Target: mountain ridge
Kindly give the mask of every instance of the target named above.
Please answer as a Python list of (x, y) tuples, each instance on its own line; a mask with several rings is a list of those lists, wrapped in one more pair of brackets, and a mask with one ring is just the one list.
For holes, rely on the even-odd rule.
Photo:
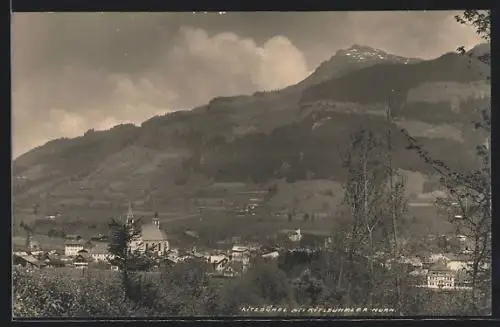
[[(223, 97), (215, 98), (206, 105), (186, 111), (179, 111), (148, 119), (139, 126), (131, 124), (118, 125), (107, 131), (89, 131), (78, 138), (53, 140), (20, 156), (13, 162), (15, 206), (26, 207), (42, 198), (56, 206), (63, 201), (83, 204), (98, 200), (112, 204), (130, 198), (156, 199), (157, 206), (165, 206), (169, 197), (184, 197), (214, 181), (233, 181), (256, 184), (265, 184), (275, 179), (286, 178), (290, 181), (323, 178), (342, 181), (343, 173), (334, 150), (345, 143), (348, 133), (361, 126), (381, 132), (384, 128), (384, 105), (390, 91), (399, 85), (400, 97), (395, 116), (406, 120), (406, 124), (416, 121), (426, 121), (430, 127), (418, 128), (436, 128), (436, 122), (455, 125), (461, 131), (467, 130), (467, 122), (475, 109), (489, 98), (471, 98), (464, 101), (458, 110), (452, 106), (454, 83), (470, 89), (477, 88), (476, 82), (484, 80), (479, 73), (485, 68), (475, 62), (469, 72), (452, 72), (456, 68), (465, 69), (468, 59), (452, 54), (446, 54), (434, 60), (410, 59), (398, 56), (385, 58), (380, 50), (355, 46), (338, 52), (328, 61), (338, 63), (320, 65), (315, 71), (319, 76), (326, 70), (331, 77), (324, 79), (314, 77), (280, 91), (248, 96)], [(456, 161), (465, 167), (472, 165), (466, 154), (472, 143), (460, 142), (454, 137), (420, 137), (438, 155), (453, 156), (458, 153), (463, 155)], [(394, 124), (400, 168), (430, 173), (404, 150), (404, 138), (396, 133), (400, 128)], [(419, 91), (423, 95), (435, 92), (436, 83), (448, 83), (450, 88), (439, 92), (441, 102), (427, 100), (408, 102), (409, 94), (425, 83), (432, 85)], [(286, 175), (276, 172), (285, 161), (292, 167)], [(365, 54), (351, 59), (353, 53), (360, 54), (362, 49), (372, 53), (373, 61)], [(439, 149), (454, 149), (450, 153)]]

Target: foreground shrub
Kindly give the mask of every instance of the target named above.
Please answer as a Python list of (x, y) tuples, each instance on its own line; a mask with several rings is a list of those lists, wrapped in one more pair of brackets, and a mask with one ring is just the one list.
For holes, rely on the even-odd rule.
[(134, 306), (124, 298), (119, 281), (116, 276), (109, 274), (105, 276), (99, 273), (95, 274), (89, 274), (85, 277), (69, 276), (63, 272), (58, 272), (54, 269), (47, 269), (31, 272), (15, 268), (13, 272), (13, 317), (85, 317), (128, 316), (135, 311)]

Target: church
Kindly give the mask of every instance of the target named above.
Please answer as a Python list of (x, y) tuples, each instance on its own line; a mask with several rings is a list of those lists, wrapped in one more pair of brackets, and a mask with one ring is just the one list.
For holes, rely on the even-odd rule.
[[(159, 255), (165, 255), (169, 248), (169, 242), (167, 237), (165, 233), (160, 229), (160, 225), (159, 218), (157, 213), (155, 213), (152, 219), (152, 223), (143, 224), (141, 234), (138, 240), (134, 241), (131, 247), (133, 251), (137, 250), (144, 251), (151, 251)], [(135, 220), (135, 218), (130, 203), (129, 208), (126, 219), (127, 219), (127, 224), (132, 224)]]

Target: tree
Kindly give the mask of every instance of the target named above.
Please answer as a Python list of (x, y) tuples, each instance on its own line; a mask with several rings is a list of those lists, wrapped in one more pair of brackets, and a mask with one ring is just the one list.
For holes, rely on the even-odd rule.
[[(457, 226), (457, 230), (473, 239), (474, 246), (471, 256), (472, 265), (471, 270), (472, 290), (469, 302), (473, 315), (491, 311), (491, 303), (486, 303), (491, 289), (490, 271), (491, 261), (491, 178), (490, 145), (489, 136), (491, 129), (490, 108), (481, 109), (481, 120), (474, 123), (476, 130), (485, 134), (485, 142), (475, 148), (479, 163), (477, 168), (467, 171), (454, 169), (444, 162), (433, 158), (406, 130), (402, 130), (408, 140), (408, 149), (415, 151), (428, 164), (440, 175), (440, 183), (448, 195), (436, 200), (436, 205), (446, 213), (450, 221)], [(490, 37), (491, 15), (490, 11), (467, 10), (461, 15), (456, 16), (457, 21), (462, 24), (474, 25), (479, 36), (488, 41)], [(484, 63), (489, 63), (489, 54), (481, 55), (478, 59)], [(464, 48), (460, 47), (458, 52), (465, 53)], [(479, 302), (480, 297), (485, 301)]]
[(326, 290), (326, 288), (322, 280), (313, 276), (309, 270), (306, 270), (304, 274), (296, 281), (294, 286), (295, 290), (296, 297), (298, 304), (303, 305), (314, 306), (319, 305), (322, 298)]
[(476, 28), (476, 33), (485, 40), (489, 42), (491, 35), (491, 10), (473, 10), (469, 9), (464, 11), (461, 15), (456, 15), (455, 18), (458, 22), (462, 24), (471, 25)]
[(209, 268), (206, 262), (196, 259), (192, 259), (187, 261), (178, 263), (172, 267), (165, 267), (161, 272), (161, 282), (157, 291), (158, 295), (157, 300), (154, 304), (155, 310), (162, 315), (180, 315), (184, 316), (201, 315), (207, 314), (212, 315), (216, 313), (218, 302), (218, 295), (214, 286), (210, 282), (210, 278), (207, 274)]
[(275, 262), (266, 262), (258, 260), (252, 266), (249, 270), (242, 278), (241, 285), (248, 294), (247, 299), (249, 305), (289, 305), (293, 303), (293, 299), (292, 290), (286, 275), (284, 271), (279, 268)]
[(351, 135), (351, 143), (346, 153), (342, 155), (343, 165), (348, 171), (348, 178), (347, 182), (344, 186), (344, 203), (349, 209), (349, 213), (352, 220), (351, 249), (351, 253), (355, 251), (354, 247), (366, 243), (368, 249), (370, 278), (368, 293), (368, 300), (370, 306), (372, 301), (374, 282), (373, 277), (374, 267), (373, 267), (375, 244), (374, 243), (374, 234), (375, 230), (380, 224), (383, 213), (380, 209), (383, 205), (384, 195), (386, 182), (386, 170), (383, 164), (382, 147), (382, 142), (372, 132), (360, 129)]
[(21, 221), (20, 226), (21, 227), (23, 228), (26, 233), (26, 247), (29, 251), (31, 247), (31, 245), (32, 237), (34, 233), (34, 227), (25, 223), (23, 222), (25, 221)]
[(279, 191), (278, 186), (276, 183), (273, 183), (268, 189), (266, 195), (265, 200), (268, 201), (272, 199), (278, 192)]
[(34, 215), (38, 215), (39, 205), (38, 203), (37, 203), (33, 205), (33, 213)]
[(108, 246), (108, 250), (111, 255), (109, 262), (113, 265), (117, 266), (120, 270), (122, 275), (122, 285), (124, 289), (126, 297), (133, 300), (137, 300), (137, 294), (135, 291), (136, 286), (131, 278), (134, 271), (146, 270), (152, 267), (154, 260), (148, 251), (143, 252), (138, 249), (142, 246), (140, 238), (142, 232), (140, 219), (125, 223), (112, 219), (109, 225), (111, 232), (110, 240)]

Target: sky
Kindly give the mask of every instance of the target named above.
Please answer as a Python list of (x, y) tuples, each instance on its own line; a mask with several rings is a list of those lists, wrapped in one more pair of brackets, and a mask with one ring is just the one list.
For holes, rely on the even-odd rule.
[(258, 90), (276, 89), (297, 83), (309, 75), (322, 61), (327, 60), (338, 50), (356, 44), (369, 46), (402, 56), (433, 59), (462, 45), (469, 49), (480, 42), (473, 29), (456, 23), (453, 11), (402, 12), (288, 12), (167, 13), (14, 13), (12, 19), (12, 150), (14, 158), (54, 138), (79, 136), (89, 129), (107, 129), (119, 123), (140, 123), (155, 115), (202, 105), (214, 97), (253, 93)]

